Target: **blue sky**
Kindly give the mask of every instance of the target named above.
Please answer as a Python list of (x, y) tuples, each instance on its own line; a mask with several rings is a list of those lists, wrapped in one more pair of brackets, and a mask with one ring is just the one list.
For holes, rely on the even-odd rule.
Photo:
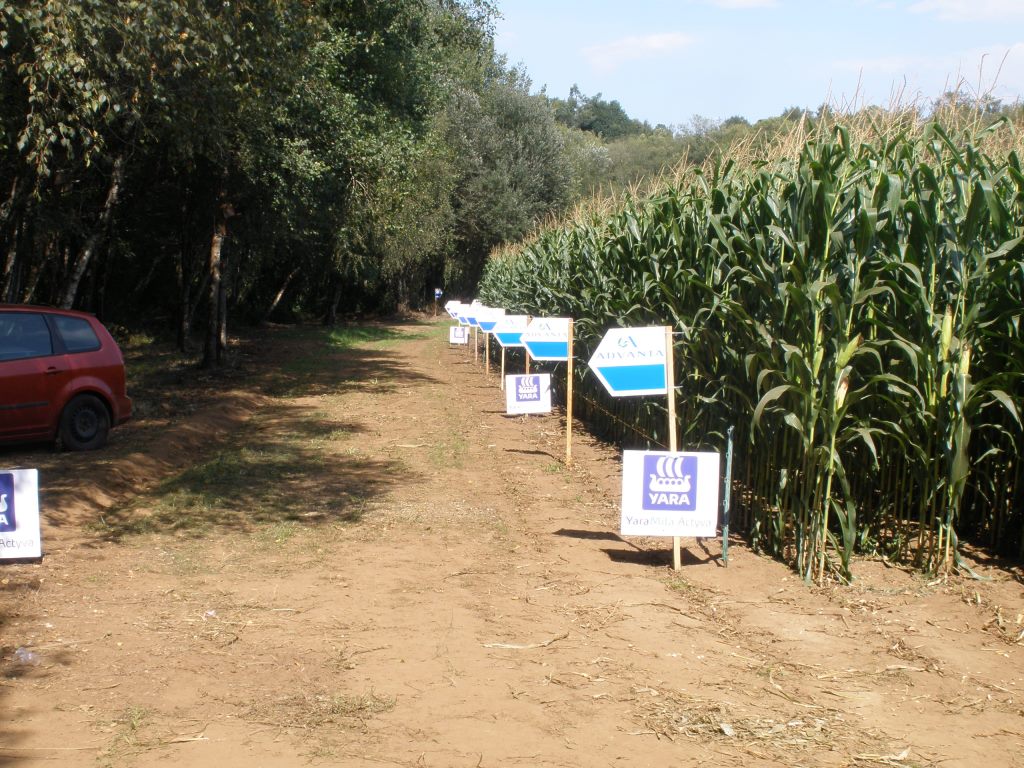
[(988, 92), (1008, 103), (1024, 95), (1024, 0), (498, 0), (496, 47), (513, 64), (523, 64), (536, 89), (564, 99), (575, 82), (586, 95), (601, 93), (605, 100), (618, 100), (630, 116), (656, 124), (688, 126), (695, 115), (718, 121), (737, 114), (753, 122), (793, 106), (815, 108), (828, 101), (834, 105), (890, 104), (897, 94), (904, 103), (918, 99), (931, 101), (960, 80), (967, 90)]

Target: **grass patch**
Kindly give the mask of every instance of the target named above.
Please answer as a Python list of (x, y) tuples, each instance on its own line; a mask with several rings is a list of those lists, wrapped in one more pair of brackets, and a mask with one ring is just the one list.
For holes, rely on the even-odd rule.
[(250, 707), (243, 717), (254, 722), (271, 723), (284, 728), (317, 729), (330, 725), (337, 725), (350, 727), (360, 725), (371, 716), (389, 711), (394, 708), (397, 700), (393, 697), (379, 695), (372, 691), (361, 694), (333, 694), (322, 690), (311, 692), (304, 691), (287, 697), (279, 697), (258, 703)]
[(404, 342), (427, 337), (429, 333), (375, 325), (353, 325), (330, 328), (306, 328), (290, 329), (277, 333), (276, 343), (284, 345), (287, 351), (283, 360), (269, 376), (268, 391), (272, 396), (291, 397), (313, 394), (332, 394), (354, 386), (384, 385), (389, 387), (397, 380), (408, 375), (408, 371), (390, 356), (378, 354), (383, 350)]
[(432, 465), (439, 468), (444, 467), (460, 468), (463, 464), (468, 450), (468, 441), (460, 435), (451, 435), (448, 439), (432, 444), (429, 449), (428, 458)]
[(358, 523), (366, 507), (366, 499), (399, 474), (395, 462), (369, 457), (361, 458), (333, 454), (326, 449), (336, 438), (346, 438), (356, 430), (353, 426), (329, 422), (316, 412), (297, 422), (285, 419), (295, 415), (270, 412), (250, 423), (235, 436), (232, 443), (177, 474), (162, 480), (151, 493), (137, 497), (130, 505), (107, 511), (93, 528), (111, 537), (157, 533), (173, 533), (200, 536), (216, 528), (260, 532), (267, 540), (292, 538), (296, 526), (333, 522)]
[(129, 705), (110, 722), (108, 727), (114, 734), (109, 747), (104, 752), (104, 757), (111, 757), (120, 753), (137, 750), (144, 745), (140, 738), (140, 732), (147, 723), (152, 713), (146, 708), (134, 705)]

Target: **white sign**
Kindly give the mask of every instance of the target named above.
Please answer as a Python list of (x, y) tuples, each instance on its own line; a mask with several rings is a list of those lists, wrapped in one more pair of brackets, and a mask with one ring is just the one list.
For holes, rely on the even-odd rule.
[(481, 311), (486, 309), (479, 300), (474, 299), (469, 305), (464, 305), (460, 313), (460, 322), (461, 324), (479, 328), (479, 321), (478, 316)]
[(459, 326), (453, 326), (449, 328), (449, 344), (463, 345), (468, 344), (469, 330), (467, 327)]
[(589, 367), (601, 381), (612, 396), (666, 395), (667, 391), (666, 364), (666, 332), (664, 327), (612, 328), (605, 335), (589, 361)]
[(522, 347), (521, 337), (522, 333), (526, 331), (528, 322), (528, 316), (524, 315), (506, 315), (499, 319), (492, 332), (502, 347)]
[(505, 309), (497, 308), (485, 307), (478, 311), (478, 323), (481, 330), (489, 333), (493, 332), (496, 325), (505, 314)]
[(528, 375), (512, 375), (506, 376), (506, 413), (511, 415), (551, 413), (551, 394), (550, 373)]
[(462, 305), (461, 301), (454, 300), (450, 300), (444, 304), (444, 308), (453, 319), (458, 319), (458, 310)]
[(544, 361), (568, 361), (569, 331), (570, 318), (534, 318), (529, 324), (526, 331), (521, 335), (521, 341), (534, 359)]
[(719, 503), (719, 453), (706, 452), (623, 451), (621, 534), (628, 535), (698, 537), (712, 537), (716, 535)]
[(41, 558), (41, 541), (38, 502), (38, 474), (36, 469), (0, 471), (0, 559)]

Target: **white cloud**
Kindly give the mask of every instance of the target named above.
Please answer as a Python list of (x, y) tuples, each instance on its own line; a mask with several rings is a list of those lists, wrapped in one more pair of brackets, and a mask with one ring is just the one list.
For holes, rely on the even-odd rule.
[(764, 8), (773, 8), (778, 7), (778, 0), (710, 0), (710, 4), (716, 7), (724, 9), (741, 9)]
[(608, 73), (617, 69), (623, 64), (630, 61), (659, 58), (678, 52), (690, 46), (694, 41), (693, 37), (677, 32), (668, 32), (641, 36), (631, 36), (603, 44), (586, 47), (581, 51), (589, 63), (597, 72)]
[(1024, 3), (1019, 0), (919, 0), (910, 6), (911, 12), (933, 14), (943, 21), (1008, 21), (1016, 19), (1024, 19)]

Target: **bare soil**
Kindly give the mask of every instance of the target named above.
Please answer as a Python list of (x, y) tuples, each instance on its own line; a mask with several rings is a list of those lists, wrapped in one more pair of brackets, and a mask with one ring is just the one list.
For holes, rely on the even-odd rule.
[(684, 568), (674, 573), (666, 539), (619, 538), (619, 451), (577, 431), (571, 468), (564, 467), (564, 417), (507, 417), (495, 372), (488, 377), (467, 351), (446, 346), (443, 325), (425, 319), (368, 329), (356, 346), (330, 344), (323, 332), (272, 331), (243, 353), (229, 376), (136, 392), (139, 416), (97, 454), (66, 454), (43, 447), (0, 449), (0, 467), (39, 467), (46, 553), (41, 563), (0, 565), (0, 765), (135, 766), (701, 766), (1024, 766), (1024, 584), (1019, 568), (978, 559), (975, 570), (987, 580), (934, 581), (872, 560), (858, 562), (853, 586), (806, 587), (785, 565), (753, 553), (735, 538), (726, 568), (717, 541), (684, 540)]

